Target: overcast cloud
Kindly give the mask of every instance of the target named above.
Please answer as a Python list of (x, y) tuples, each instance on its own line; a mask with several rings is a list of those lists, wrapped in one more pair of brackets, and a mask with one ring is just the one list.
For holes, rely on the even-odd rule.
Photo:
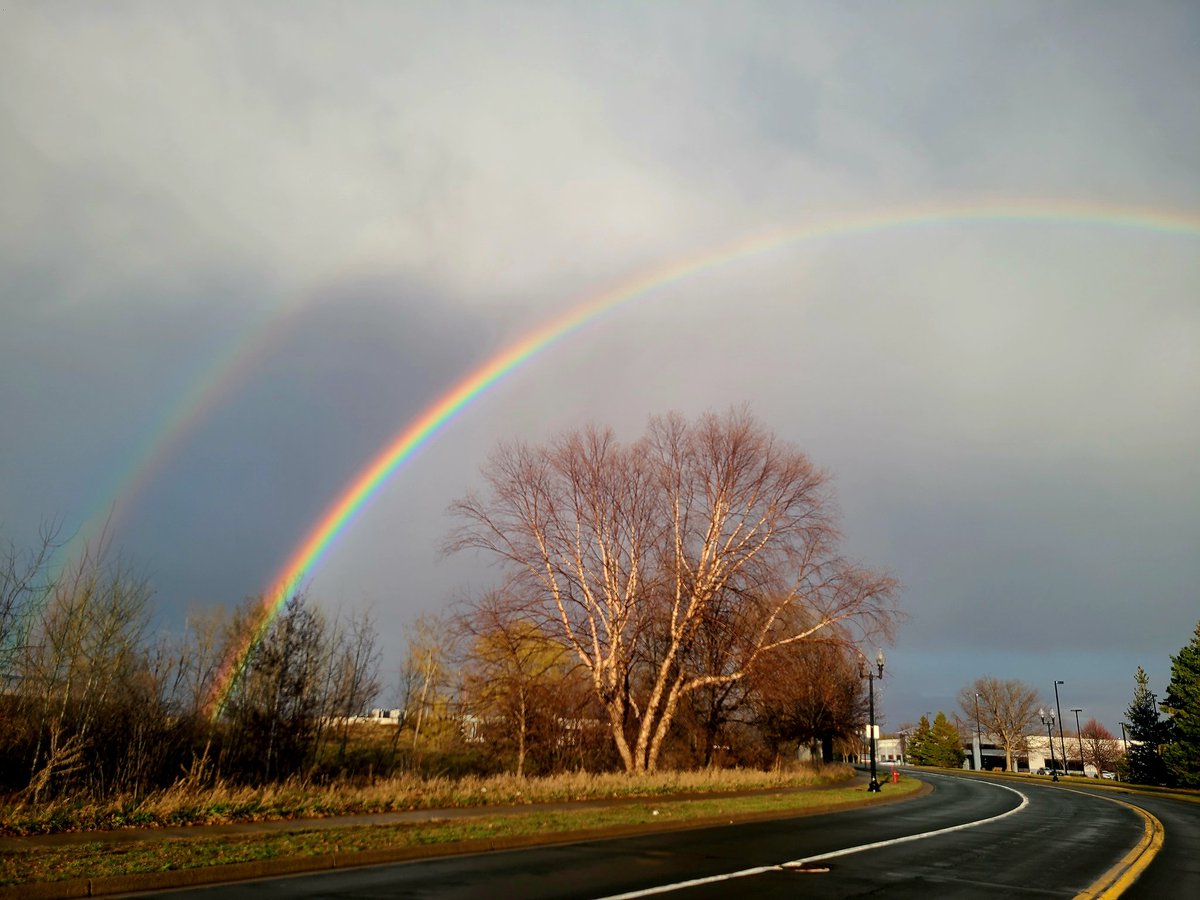
[(718, 410), (741, 402), (834, 474), (849, 553), (902, 579), (907, 621), (890, 649), (884, 712), (893, 725), (952, 705), (957, 689), (982, 674), (1025, 679), (1046, 694), (1063, 678), (1063, 699), (1116, 730), (1141, 663), (1162, 692), (1169, 662), (1200, 618), (1200, 155), (1200, 15), (1190, 4), (574, 3), (44, 3), (8, 4), (0, 13), (0, 537), (27, 542), (45, 518), (79, 529), (205, 380), (233, 371), (138, 496), (116, 499), (117, 546), (152, 578), (163, 628), (178, 629), (191, 605), (234, 602), (262, 590), (320, 512), (377, 449), (457, 378), (529, 328), (624, 279), (755, 235), (883, 209), (958, 207), (1004, 198), (1159, 210), (1192, 223), (1174, 232), (1061, 223), (948, 221), (780, 246), (669, 285), (553, 347), (476, 403), (394, 477), (310, 575), (312, 595), (331, 609), (375, 606), (395, 666), (408, 620), (488, 583), (490, 571), (470, 560), (439, 557), (448, 503), (473, 486), (485, 454), (502, 437), (541, 439), (588, 420), (610, 423), (631, 440), (654, 412)]

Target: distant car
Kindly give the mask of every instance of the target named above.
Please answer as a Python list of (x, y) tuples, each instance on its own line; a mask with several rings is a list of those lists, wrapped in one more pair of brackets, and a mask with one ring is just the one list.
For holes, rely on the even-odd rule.
[(1101, 773), (1101, 778), (1109, 780), (1116, 780), (1116, 773), (1110, 771), (1106, 771)]
[(1048, 775), (1050, 776), (1057, 775), (1061, 776), (1066, 775), (1062, 769), (1048, 768), (1039, 768), (1036, 772), (1037, 775)]

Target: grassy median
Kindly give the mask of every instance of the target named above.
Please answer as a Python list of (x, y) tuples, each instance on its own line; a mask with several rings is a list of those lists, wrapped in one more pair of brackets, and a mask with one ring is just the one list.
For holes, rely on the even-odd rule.
[[(544, 838), (549, 842), (564, 834), (575, 836), (653, 829), (819, 810), (857, 802), (875, 802), (862, 786), (809, 791), (785, 791), (745, 796), (715, 796), (696, 799), (661, 799), (582, 808), (494, 813), (481, 809), (477, 815), (428, 822), (287, 831), (215, 837), (161, 838), (148, 831), (145, 840), (98, 841), (67, 846), (33, 846), (0, 855), (0, 884), (7, 885), (188, 869), (285, 858), (337, 856), (352, 865), (352, 856), (373, 851), (427, 848), (435, 855), (441, 849), (484, 849), (496, 842)], [(920, 789), (920, 783), (913, 779), (902, 779), (899, 784), (886, 785), (886, 796), (903, 795)]]
[(853, 777), (853, 769), (844, 765), (809, 766), (799, 765), (774, 770), (714, 769), (663, 772), (634, 778), (620, 773), (573, 772), (541, 777), (521, 778), (511, 775), (460, 778), (400, 776), (359, 784), (340, 782), (322, 785), (297, 781), (252, 788), (222, 783), (198, 786), (182, 782), (168, 789), (138, 797), (118, 797), (101, 802), (78, 798), (36, 804), (19, 802), (0, 805), (0, 834), (23, 835), (130, 828), (239, 823), (418, 810), (528, 804), (833, 785)]

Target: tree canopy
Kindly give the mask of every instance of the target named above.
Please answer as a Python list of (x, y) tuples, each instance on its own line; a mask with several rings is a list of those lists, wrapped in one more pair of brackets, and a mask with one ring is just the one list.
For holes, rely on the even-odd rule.
[(927, 716), (922, 716), (915, 731), (909, 740), (907, 746), (908, 759), (915, 764), (953, 768), (961, 767), (965, 757), (962, 747), (962, 739), (956, 727), (951, 724), (943, 711), (939, 711), (931, 727)]
[(1025, 747), (1026, 736), (1036, 719), (1036, 712), (1039, 702), (1035, 688), (1015, 679), (1000, 680), (991, 676), (984, 676), (959, 691), (958, 704), (966, 719), (977, 724), (981, 731), (994, 738), (1004, 748), (1006, 771), (1013, 771), (1014, 756)]
[(811, 638), (846, 643), (889, 630), (895, 581), (842, 558), (826, 477), (803, 453), (779, 440), (744, 411), (707, 415), (691, 423), (676, 414), (653, 418), (643, 437), (624, 446), (610, 429), (595, 427), (569, 432), (541, 447), (512, 442), (496, 449), (484, 471), (487, 493), (469, 495), (453, 506), (463, 524), (451, 539), (450, 549), (480, 549), (506, 563), (509, 593), (524, 599), (523, 614), (538, 626), (551, 630), (588, 673), (596, 697), (605, 711), (619, 756), (628, 772), (652, 772), (682, 700), (702, 688), (739, 682), (781, 649)]

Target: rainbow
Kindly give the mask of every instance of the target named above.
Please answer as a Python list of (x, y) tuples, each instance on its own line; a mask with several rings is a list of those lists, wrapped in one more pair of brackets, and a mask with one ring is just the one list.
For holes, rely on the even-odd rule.
[(157, 421), (148, 437), (141, 441), (129, 464), (102, 485), (73, 535), (56, 553), (60, 567), (78, 553), (84, 553), (91, 542), (105, 543), (120, 531), (121, 526), (191, 433), (250, 377), (274, 339), (279, 337), (285, 324), (311, 305), (315, 298), (309, 292), (289, 300), (282, 308), (276, 307), (260, 312), (250, 324), (240, 330), (238, 337), (209, 360), (182, 398), (172, 403), (169, 413)]
[(1183, 237), (1200, 237), (1200, 214), (1078, 203), (1021, 202), (1009, 200), (948, 206), (895, 208), (848, 215), (798, 227), (769, 231), (646, 271), (575, 304), (571, 309), (512, 342), (462, 378), (393, 437), (346, 486), (305, 535), (262, 596), (258, 624), (226, 662), (216, 681), (209, 705), (212, 717), (219, 716), (251, 653), (303, 579), (364, 506), (400, 466), (441, 431), (464, 409), (534, 357), (595, 321), (668, 286), (736, 260), (809, 241), (860, 236), (899, 228), (979, 223), (1005, 223), (1080, 226), (1146, 231)]

